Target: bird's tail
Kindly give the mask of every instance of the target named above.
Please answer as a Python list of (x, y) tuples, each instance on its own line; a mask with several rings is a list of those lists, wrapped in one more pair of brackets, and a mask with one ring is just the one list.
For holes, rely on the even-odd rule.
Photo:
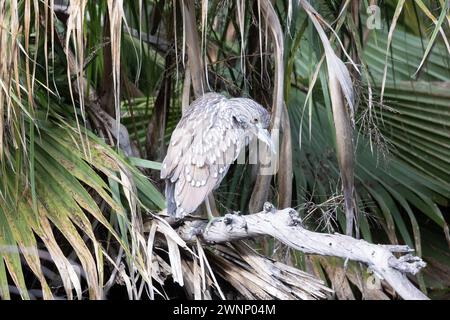
[(167, 214), (173, 217), (176, 216), (176, 212), (177, 208), (174, 196), (175, 184), (170, 181), (170, 179), (166, 180), (166, 184), (165, 193), (167, 205)]

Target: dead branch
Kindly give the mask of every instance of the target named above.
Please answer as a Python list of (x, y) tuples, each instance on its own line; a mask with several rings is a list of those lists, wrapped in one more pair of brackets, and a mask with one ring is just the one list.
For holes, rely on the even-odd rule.
[[(406, 275), (408, 273), (415, 274), (427, 264), (419, 258), (410, 254), (413, 250), (406, 246), (377, 245), (345, 235), (313, 232), (304, 228), (298, 213), (294, 209), (288, 208), (281, 210), (276, 210), (270, 203), (266, 203), (262, 212), (248, 215), (228, 214), (223, 217), (213, 220), (209, 225), (204, 221), (188, 221), (178, 229), (179, 235), (186, 241), (190, 241), (197, 236), (207, 243), (221, 243), (270, 235), (290, 247), (305, 253), (328, 256), (333, 256), (364, 263), (379, 277), (387, 282), (403, 299), (412, 300), (424, 300), (429, 299), (410, 282)], [(408, 253), (398, 258), (393, 253)]]

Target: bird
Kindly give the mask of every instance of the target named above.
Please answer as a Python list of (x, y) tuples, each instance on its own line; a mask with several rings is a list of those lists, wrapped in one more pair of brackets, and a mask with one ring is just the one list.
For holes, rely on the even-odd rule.
[(247, 98), (228, 98), (221, 94), (213, 92), (209, 92), (194, 100), (186, 110), (173, 132), (171, 136), (166, 155), (163, 161), (160, 176), (165, 182), (165, 193), (167, 204), (167, 214), (177, 219), (181, 219), (194, 212), (206, 200), (209, 218), (212, 218), (207, 197), (220, 185), (230, 166), (237, 158), (242, 149), (255, 138), (265, 143), (274, 154), (275, 152), (274, 145), (268, 130), (270, 123), (270, 113), (262, 106), (254, 100)]

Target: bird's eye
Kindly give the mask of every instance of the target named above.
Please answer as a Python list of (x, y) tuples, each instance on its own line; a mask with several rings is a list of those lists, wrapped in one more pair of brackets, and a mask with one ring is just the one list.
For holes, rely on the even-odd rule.
[(258, 121), (257, 117), (256, 119), (255, 117), (253, 120), (254, 123), (257, 123)]

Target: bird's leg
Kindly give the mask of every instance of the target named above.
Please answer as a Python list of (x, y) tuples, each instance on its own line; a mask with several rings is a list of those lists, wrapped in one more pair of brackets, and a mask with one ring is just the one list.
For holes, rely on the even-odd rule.
[(209, 221), (212, 221), (214, 218), (214, 214), (213, 216), (212, 211), (211, 209), (209, 197), (206, 197), (205, 201), (207, 212), (207, 216)]
[(212, 212), (211, 208), (210, 201), (209, 197), (206, 197), (205, 202), (206, 208), (207, 210), (208, 222), (204, 230), (207, 232), (210, 226), (214, 221), (218, 219), (218, 217), (215, 217)]

